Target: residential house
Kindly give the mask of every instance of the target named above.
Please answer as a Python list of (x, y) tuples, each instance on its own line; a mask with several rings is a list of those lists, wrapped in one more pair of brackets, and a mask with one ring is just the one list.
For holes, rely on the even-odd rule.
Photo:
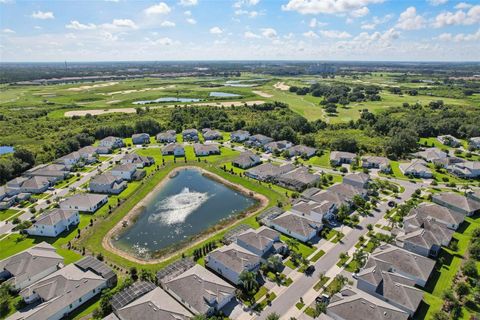
[(330, 161), (332, 165), (337, 166), (344, 164), (350, 164), (356, 158), (356, 154), (348, 152), (336, 151), (332, 151), (330, 154)]
[(466, 193), (467, 198), (468, 198), (472, 199), (476, 201), (480, 201), (480, 190), (472, 190)]
[(448, 156), (450, 157), (435, 159), (432, 161), (435, 164), (433, 165), (444, 167), (442, 168), (446, 168), (456, 164), (465, 162), (467, 160), (458, 157), (452, 156), (453, 157)]
[(0, 261), (0, 280), (5, 281), (12, 286), (13, 289), (17, 290), (21, 290), (36, 282), (61, 268), (63, 263), (63, 257), (57, 254), (55, 248), (46, 242), (42, 242), (34, 246), (21, 252)]
[(83, 271), (74, 264), (70, 264), (62, 268), (29, 286), (21, 291), (20, 294), (24, 301), (31, 306), (12, 315), (8, 320), (33, 319), (41, 319), (58, 320), (64, 318), (75, 311), (79, 307), (100, 293), (106, 286), (106, 280), (100, 276), (90, 271)]
[(74, 210), (82, 212), (88, 212), (93, 213), (105, 204), (109, 200), (107, 195), (94, 194), (88, 193), (79, 193), (68, 197), (64, 200), (59, 203), (61, 209), (68, 210)]
[(331, 297), (326, 312), (327, 316), (334, 320), (407, 320), (410, 314), (390, 304), (362, 291), (350, 287), (346, 287), (336, 294)]
[(357, 288), (367, 293), (392, 305), (397, 308), (406, 312), (411, 316), (413, 316), (420, 305), (423, 299), (424, 292), (421, 290), (415, 287), (415, 281), (395, 272), (389, 272), (373, 266), (373, 267), (360, 271), (357, 275)]
[(176, 131), (174, 130), (167, 130), (167, 131), (157, 134), (156, 137), (157, 142), (162, 143), (175, 143), (177, 139), (176, 138)]
[(147, 133), (139, 133), (137, 134), (133, 134), (131, 138), (132, 138), (132, 143), (136, 145), (140, 145), (149, 144), (150, 142), (150, 135)]
[(236, 158), (232, 161), (232, 165), (243, 169), (247, 169), (257, 165), (261, 163), (261, 158), (257, 155), (249, 151), (244, 151), (246, 152), (243, 152)]
[(411, 209), (408, 215), (404, 219), (404, 228), (408, 229), (410, 227), (421, 227), (425, 221), (429, 219), (433, 220), (438, 223), (442, 224), (449, 229), (456, 230), (459, 226), (464, 220), (464, 214), (460, 213), (438, 204), (434, 203), (421, 203), (416, 207)]
[(244, 174), (248, 177), (258, 180), (263, 181), (273, 181), (277, 177), (292, 170), (296, 167), (292, 164), (287, 164), (280, 166), (274, 165), (270, 163), (265, 163), (258, 166), (248, 169)]
[(137, 166), (134, 164), (129, 163), (127, 164), (122, 164), (118, 165), (113, 168), (109, 172), (112, 176), (120, 178), (123, 180), (130, 181), (134, 179), (135, 174), (137, 171)]
[(166, 156), (167, 155), (173, 155), (176, 157), (181, 157), (185, 156), (185, 150), (183, 145), (178, 143), (171, 143), (163, 147), (162, 148), (162, 155)]
[(409, 163), (400, 163), (399, 167), (403, 174), (407, 176), (411, 176), (419, 178), (432, 178), (433, 176), (432, 172), (425, 161), (421, 159), (414, 159)]
[(250, 136), (250, 134), (248, 131), (242, 130), (236, 130), (238, 131), (231, 132), (230, 137), (231, 141), (238, 142), (243, 142), (247, 140)]
[(431, 201), (445, 207), (462, 214), (469, 216), (471, 216), (480, 209), (480, 202), (471, 197), (467, 197), (463, 195), (457, 193), (449, 192), (442, 192), (444, 193), (434, 194)]
[(413, 156), (424, 160), (428, 162), (432, 162), (435, 160), (442, 159), (448, 157), (448, 154), (438, 148), (434, 147), (430, 148), (428, 148), (424, 150), (419, 152), (413, 153)]
[(23, 176), (28, 177), (45, 177), (49, 179), (53, 184), (66, 178), (70, 175), (69, 169), (65, 166), (60, 164), (44, 164), (35, 167), (24, 172)]
[(95, 163), (97, 160), (98, 152), (99, 148), (98, 147), (90, 146), (85, 146), (77, 151), (80, 155), (81, 159), (86, 163), (90, 164), (91, 163)]
[(187, 129), (182, 132), (183, 140), (186, 141), (198, 141), (199, 139), (198, 135), (198, 131), (195, 129)]
[(437, 140), (443, 144), (454, 148), (461, 146), (461, 141), (451, 135), (442, 135), (437, 137)]
[[(161, 283), (163, 288), (178, 301), (194, 314), (198, 314), (211, 315), (220, 310), (235, 298), (235, 288), (231, 285), (213, 273), (196, 263), (193, 267), (171, 279)], [(228, 268), (237, 263), (243, 263), (248, 264), (248, 260), (238, 260), (234, 258), (226, 263), (228, 266), (220, 264), (225, 261), (220, 258), (216, 260), (220, 254), (214, 254), (215, 251), (206, 256), (209, 260), (208, 264), (212, 265), (219, 268), (218, 270), (230, 270)], [(238, 270), (243, 269), (239, 266)]]
[(369, 183), (370, 181), (370, 177), (369, 175), (362, 172), (358, 172), (354, 173), (348, 174), (343, 177), (343, 182), (344, 184), (348, 184), (356, 187), (365, 189), (368, 188)]
[(157, 286), (156, 288), (116, 311), (116, 317), (120, 320), (188, 320), (192, 318), (192, 314), (184, 307), (167, 293)]
[(108, 288), (112, 288), (116, 286), (118, 280), (115, 272), (105, 263), (91, 256), (86, 256), (77, 262), (73, 263), (84, 272), (90, 271), (101, 277), (106, 280)]
[(17, 199), (18, 198), (14, 195), (12, 196), (7, 196), (3, 198), (0, 202), (0, 210), (5, 210), (11, 207), (16, 203)]
[(91, 179), (89, 183), (89, 191), (95, 193), (115, 194), (119, 194), (127, 188), (127, 183), (123, 180), (122, 176), (114, 176), (111, 172), (107, 172), (96, 176)]
[(41, 176), (35, 176), (31, 177), (19, 177), (7, 182), (6, 187), (7, 192), (11, 194), (25, 193), (40, 194), (46, 191), (52, 184), (49, 178)]
[(194, 151), (196, 156), (206, 156), (216, 154), (220, 154), (220, 149), (218, 145), (216, 144), (205, 144), (195, 143), (193, 147), (194, 147)]
[(316, 149), (314, 148), (303, 145), (296, 145), (289, 148), (288, 151), (290, 157), (296, 156), (300, 157), (309, 158), (313, 157), (316, 153)]
[(78, 164), (79, 164), (82, 159), (82, 158), (79, 152), (72, 152), (62, 157), (55, 160), (54, 162), (58, 164), (64, 165), (69, 169)]
[(73, 210), (53, 209), (44, 213), (38, 217), (31, 227), (25, 231), (30, 235), (37, 236), (56, 237), (63, 232), (70, 229), (70, 227), (78, 225), (80, 221), (79, 215), (78, 211)]
[(204, 128), (203, 130), (202, 128), (202, 133), (204, 140), (208, 141), (211, 140), (219, 140), (223, 139), (222, 133), (220, 131), (211, 129), (209, 128)]
[(375, 156), (367, 156), (362, 158), (362, 167), (365, 168), (369, 169), (371, 168), (378, 169), (381, 171), (385, 173), (389, 173), (391, 172), (390, 161), (389, 159), (385, 157)]
[(321, 223), (324, 220), (330, 220), (333, 216), (335, 212), (336, 208), (335, 203), (328, 201), (324, 201), (320, 202), (312, 201), (299, 200), (294, 203), (290, 211), (298, 215), (304, 216), (311, 220)]
[(461, 178), (468, 179), (474, 179), (480, 177), (480, 161), (461, 161), (463, 162), (458, 162), (448, 166), (446, 168), (448, 172)]
[(480, 149), (480, 137), (473, 137), (469, 139), (469, 147), (473, 149)]
[(273, 247), (274, 243), (280, 241), (280, 236), (278, 232), (267, 227), (263, 226), (258, 229), (249, 229), (243, 232), (236, 236), (236, 243), (240, 246), (249, 251), (259, 256), (263, 257), (272, 252)]
[(271, 142), (273, 142), (273, 139), (264, 135), (260, 134), (256, 134), (249, 137), (249, 140), (245, 143), (249, 146), (256, 147), (261, 147)]
[(291, 142), (284, 140), (280, 141), (276, 141), (268, 143), (263, 146), (264, 150), (271, 153), (280, 153), (292, 147), (293, 145)]
[(363, 270), (372, 270), (385, 271), (398, 274), (411, 280), (413, 280), (416, 285), (423, 287), (425, 286), (435, 266), (435, 261), (426, 257), (414, 253), (393, 245), (382, 245), (375, 250), (370, 256)]
[(110, 136), (100, 140), (99, 145), (101, 147), (107, 148), (111, 150), (112, 150), (124, 147), (125, 145), (122, 139), (117, 137)]
[(299, 167), (295, 169), (286, 173), (284, 173), (276, 177), (275, 180), (280, 186), (298, 191), (303, 190), (316, 184), (320, 179), (320, 175), (310, 173), (308, 167)]
[(205, 265), (209, 268), (236, 285), (239, 283), (239, 276), (244, 271), (257, 271), (261, 262), (261, 257), (241, 247), (235, 243), (230, 244), (219, 248), (209, 253), (205, 258)]
[(146, 167), (153, 165), (155, 161), (153, 157), (146, 156), (142, 156), (135, 153), (130, 153), (123, 156), (120, 161), (120, 164), (134, 164), (137, 168), (141, 168)]
[(428, 217), (419, 227), (414, 227), (410, 224), (409, 228), (405, 228), (396, 236), (396, 245), (414, 253), (427, 257), (437, 257), (440, 251), (442, 246), (448, 246), (453, 236), (454, 230), (448, 228), (444, 225)]
[(110, 300), (110, 303), (114, 312), (115, 312), (126, 306), (132, 302), (140, 298), (144, 295), (156, 289), (158, 287), (153, 283), (148, 281), (138, 280), (137, 281), (119, 291), (112, 296)]
[(288, 211), (283, 214), (267, 222), (267, 226), (268, 226), (280, 232), (306, 243), (307, 242), (314, 238), (323, 227), (323, 223), (309, 219), (308, 217), (296, 214), (290, 211)]

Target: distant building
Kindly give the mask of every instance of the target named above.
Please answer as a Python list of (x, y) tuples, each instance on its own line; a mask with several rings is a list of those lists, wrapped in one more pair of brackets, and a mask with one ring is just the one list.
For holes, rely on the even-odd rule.
[(480, 202), (475, 199), (471, 197), (467, 197), (463, 195), (457, 193), (449, 192), (444, 192), (437, 194), (433, 195), (432, 200), (435, 203), (467, 216), (471, 216), (475, 213), (480, 210)]
[(132, 137), (132, 143), (136, 145), (150, 144), (150, 138), (149, 134), (145, 133), (140, 133), (138, 134), (133, 134)]
[(162, 155), (166, 156), (167, 155), (173, 155), (177, 157), (185, 156), (185, 150), (183, 145), (178, 143), (170, 143), (162, 148)]
[(313, 186), (320, 180), (320, 176), (316, 174), (311, 173), (307, 167), (299, 167), (295, 169), (286, 173), (280, 175), (275, 178), (276, 183), (281, 186), (292, 190), (301, 191), (309, 187)]
[(367, 188), (370, 182), (370, 177), (369, 175), (362, 172), (357, 172), (349, 174), (348, 174), (343, 177), (343, 183), (351, 185), (356, 187), (363, 188)]
[(433, 162), (436, 160), (446, 158), (448, 157), (448, 154), (438, 148), (432, 147), (434, 148), (428, 148), (424, 150), (419, 152), (413, 153), (413, 156), (424, 160), (428, 162)]
[(461, 141), (451, 135), (442, 135), (437, 137), (437, 140), (443, 144), (447, 146), (453, 147), (455, 148), (460, 146), (461, 145)]
[(317, 221), (311, 220), (306, 216), (297, 215), (292, 212), (287, 211), (281, 215), (267, 222), (267, 226), (271, 227), (271, 228), (294, 238), (306, 243), (307, 242), (314, 238), (323, 227), (322, 223)]
[(99, 145), (100, 147), (104, 147), (112, 150), (124, 147), (125, 145), (122, 139), (117, 137), (110, 136), (100, 140)]
[(137, 171), (137, 166), (134, 164), (128, 163), (130, 164), (121, 164), (116, 166), (109, 171), (109, 172), (112, 176), (120, 178), (123, 180), (130, 181), (134, 179), (135, 174)]
[(110, 172), (106, 172), (92, 178), (89, 183), (89, 190), (94, 193), (116, 194), (120, 193), (127, 188), (127, 183), (123, 180), (122, 176), (115, 176)]
[(163, 132), (156, 135), (156, 138), (157, 142), (162, 143), (172, 143), (176, 142), (176, 131), (174, 130), (170, 130)]
[(436, 203), (421, 203), (416, 207), (411, 209), (407, 216), (404, 219), (404, 228), (406, 229), (420, 227), (428, 220), (433, 220), (437, 223), (442, 224), (446, 227), (450, 229), (454, 230), (458, 229), (459, 225), (464, 221), (464, 214), (455, 211), (443, 206)]
[(195, 143), (193, 147), (194, 147), (194, 151), (196, 156), (206, 156), (216, 154), (220, 154), (220, 149), (218, 145), (216, 144), (205, 144)]
[(244, 174), (249, 177), (255, 179), (262, 181), (273, 181), (277, 177), (288, 172), (292, 171), (296, 167), (292, 164), (287, 164), (280, 166), (274, 165), (270, 163), (265, 163), (258, 166), (248, 169)]
[(332, 151), (330, 154), (330, 161), (332, 165), (337, 166), (341, 165), (342, 164), (349, 164), (355, 159), (356, 155), (356, 154), (348, 152), (336, 151)]
[(238, 167), (243, 169), (247, 169), (257, 165), (261, 163), (261, 160), (259, 156), (249, 151), (244, 151), (246, 152), (243, 152), (236, 158), (232, 161), (233, 166)]
[(220, 131), (211, 129), (209, 128), (204, 128), (203, 130), (202, 128), (202, 133), (204, 140), (208, 141), (211, 140), (219, 140), (223, 139), (222, 133)]
[(130, 153), (125, 155), (120, 159), (120, 164), (134, 164), (137, 168), (141, 168), (146, 167), (153, 165), (155, 161), (153, 157), (146, 156), (142, 156), (138, 154), (134, 153)]
[(480, 177), (480, 161), (460, 161), (462, 162), (457, 162), (453, 164), (446, 166), (447, 171), (454, 175), (455, 175), (461, 178), (468, 179), (474, 179)]
[(390, 161), (389, 159), (385, 157), (373, 156), (367, 156), (362, 158), (362, 167), (368, 169), (373, 168), (378, 169), (383, 172), (387, 173), (391, 172)]
[(70, 227), (78, 225), (80, 221), (80, 219), (78, 211), (73, 210), (53, 209), (39, 216), (31, 227), (26, 230), (29, 235), (37, 236), (56, 237), (63, 232), (70, 229)]
[(271, 142), (273, 142), (273, 139), (264, 135), (259, 134), (255, 134), (257, 135), (250, 136), (248, 141), (245, 143), (249, 146), (256, 147), (261, 147)]
[(292, 147), (293, 145), (291, 142), (284, 140), (280, 141), (276, 141), (268, 143), (263, 146), (264, 150), (265, 150), (268, 152), (274, 153), (278, 152), (282, 152)]
[(250, 134), (248, 131), (242, 130), (236, 130), (238, 131), (231, 132), (230, 137), (232, 142), (243, 142), (247, 140), (250, 136)]
[(420, 159), (414, 159), (409, 163), (400, 163), (399, 167), (403, 174), (407, 176), (412, 176), (418, 178), (430, 178), (434, 177), (432, 172), (425, 161)]
[(182, 132), (183, 140), (186, 141), (198, 141), (199, 139), (198, 135), (198, 131), (195, 129), (187, 129)]
[(87, 193), (78, 193), (67, 198), (59, 203), (61, 209), (66, 210), (76, 210), (82, 212), (87, 212), (94, 213), (108, 201), (108, 195), (103, 195)]
[(296, 156), (301, 157), (309, 158), (313, 157), (316, 153), (316, 149), (314, 148), (303, 145), (296, 145), (289, 148), (288, 151), (290, 157)]
[(474, 149), (480, 149), (480, 137), (473, 137), (469, 139), (469, 147), (473, 148)]

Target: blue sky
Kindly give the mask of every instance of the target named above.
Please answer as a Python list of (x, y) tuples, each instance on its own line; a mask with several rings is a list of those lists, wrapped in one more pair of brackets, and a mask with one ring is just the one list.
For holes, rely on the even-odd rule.
[(36, 1), (0, 0), (0, 61), (95, 61), (122, 60), (220, 60), (258, 59), (327, 60), (373, 60), (480, 61), (480, 1), (428, 0), (191, 0), (159, 1), (98, 0), (82, 1)]

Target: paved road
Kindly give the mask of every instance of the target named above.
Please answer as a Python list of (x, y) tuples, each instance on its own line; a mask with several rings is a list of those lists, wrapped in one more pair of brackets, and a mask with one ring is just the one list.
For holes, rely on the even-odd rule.
[[(357, 242), (360, 236), (365, 235), (368, 231), (366, 227), (369, 223), (373, 225), (384, 216), (388, 207), (387, 203), (383, 202), (378, 205), (378, 211), (373, 211), (374, 215), (364, 218), (359, 225), (363, 228), (355, 228), (347, 235), (333, 248), (318, 260), (315, 264), (315, 273), (311, 276), (303, 276), (295, 281), (279, 296), (273, 301), (271, 306), (266, 308), (256, 319), (265, 319), (271, 313), (275, 312), (280, 315), (285, 315), (295, 302), (309, 290), (318, 282), (320, 273), (325, 273), (330, 269), (338, 262), (340, 253), (349, 251)], [(399, 182), (405, 187), (405, 192), (400, 195), (398, 202), (402, 203), (410, 198), (415, 190), (421, 186), (421, 185), (403, 181)]]

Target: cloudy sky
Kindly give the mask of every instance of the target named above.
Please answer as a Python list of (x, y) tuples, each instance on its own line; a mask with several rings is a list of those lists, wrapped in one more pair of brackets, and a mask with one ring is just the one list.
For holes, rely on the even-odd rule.
[(242, 59), (349, 60), (375, 60), (480, 61), (480, 0), (455, 1), (451, 0), (207, 0), (139, 1), (118, 0), (62, 1), (42, 1), (0, 0), (0, 61), (65, 61), (162, 60), (237, 60)]

